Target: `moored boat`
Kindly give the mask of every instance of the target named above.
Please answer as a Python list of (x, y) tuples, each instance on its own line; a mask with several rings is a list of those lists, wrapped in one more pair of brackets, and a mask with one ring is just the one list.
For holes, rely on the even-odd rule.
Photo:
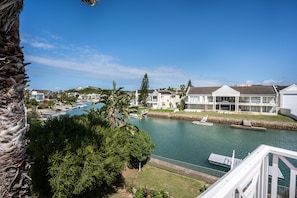
[(132, 118), (139, 119), (139, 118), (138, 114), (132, 113), (129, 114), (130, 118)]
[(253, 130), (262, 131), (266, 131), (266, 128), (264, 127), (253, 126), (251, 122), (246, 120), (243, 120), (241, 124), (237, 125), (238, 124), (232, 124), (231, 127), (234, 128), (242, 129)]
[(207, 122), (208, 116), (203, 117), (200, 121), (194, 121), (191, 123), (198, 125), (211, 126), (214, 124), (210, 122)]
[(243, 129), (250, 130), (265, 131), (267, 130), (265, 129), (267, 128), (263, 127), (250, 126), (238, 125), (232, 124), (231, 127), (234, 128)]
[(79, 102), (77, 103), (76, 104), (74, 108), (84, 108), (88, 106), (84, 103), (80, 102)]

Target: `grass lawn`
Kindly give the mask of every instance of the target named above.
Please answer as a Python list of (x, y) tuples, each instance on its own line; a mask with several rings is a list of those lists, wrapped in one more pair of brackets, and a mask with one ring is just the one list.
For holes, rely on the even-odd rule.
[[(172, 196), (175, 197), (192, 198), (197, 197), (200, 193), (200, 188), (205, 185), (210, 186), (206, 182), (194, 179), (181, 175), (170, 172), (160, 168), (155, 167), (149, 164), (146, 164), (140, 173), (138, 170), (128, 170), (123, 173), (124, 179), (125, 177), (126, 187), (129, 187), (134, 185), (138, 188), (153, 188), (157, 190), (163, 190), (167, 192)], [(119, 193), (112, 196), (112, 198), (116, 198), (125, 197)]]
[(210, 117), (215, 117), (232, 118), (237, 119), (256, 120), (260, 120), (272, 122), (296, 122), (295, 120), (289, 117), (281, 115), (270, 115), (252, 114), (243, 114), (245, 113), (239, 114), (233, 113), (225, 114), (227, 113), (209, 112), (189, 112), (179, 111), (181, 112), (176, 112), (180, 114), (191, 115), (197, 115), (204, 116), (208, 115)]
[[(178, 111), (176, 114), (185, 115), (193, 115), (200, 116), (202, 117), (207, 115), (210, 117), (217, 117), (226, 118), (241, 119), (256, 120), (260, 120), (272, 122), (296, 122), (295, 120), (289, 117), (278, 114), (279, 115), (268, 115), (248, 113), (220, 113), (211, 111), (193, 112)], [(164, 113), (173, 113), (173, 110), (154, 110), (150, 109), (150, 111)]]

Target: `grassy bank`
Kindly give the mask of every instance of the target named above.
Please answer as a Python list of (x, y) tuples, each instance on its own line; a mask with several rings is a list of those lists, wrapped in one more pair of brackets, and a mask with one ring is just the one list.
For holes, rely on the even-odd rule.
[[(125, 177), (126, 187), (134, 186), (138, 188), (152, 188), (158, 190), (163, 190), (167, 192), (174, 197), (179, 197), (190, 198), (197, 197), (200, 193), (200, 189), (204, 187), (210, 185), (206, 183), (206, 182), (194, 179), (189, 177), (174, 173), (168, 171), (154, 166), (149, 164), (146, 164), (140, 173), (138, 170), (133, 170), (129, 169), (123, 173), (124, 179)], [(128, 197), (128, 195), (123, 193), (124, 192), (119, 191), (119, 193), (113, 195), (112, 198)]]
[(237, 113), (219, 112), (188, 112), (180, 111), (175, 113), (171, 112), (166, 112), (150, 110), (148, 116), (155, 117), (175, 119), (185, 120), (192, 121), (197, 120), (201, 120), (204, 116), (208, 115), (208, 120), (209, 122), (225, 124), (240, 124), (242, 120), (250, 120), (254, 126), (264, 127), (268, 128), (277, 129), (292, 130), (297, 131), (297, 122), (293, 119), (289, 117), (281, 115), (271, 115), (253, 114), (241, 113), (235, 114)]

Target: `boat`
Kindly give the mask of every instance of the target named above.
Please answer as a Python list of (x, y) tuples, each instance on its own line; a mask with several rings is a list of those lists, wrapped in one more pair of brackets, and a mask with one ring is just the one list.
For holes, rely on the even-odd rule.
[[(233, 149), (233, 152), (232, 157), (221, 155), (213, 153), (211, 153), (208, 159), (209, 163), (220, 166), (227, 168), (233, 169), (234, 168), (240, 164), (243, 160), (241, 159), (235, 158), (235, 152)], [(279, 168), (278, 170), (278, 178), (280, 179), (284, 179), (284, 177)], [(270, 177), (272, 174), (272, 166), (269, 166), (268, 169), (268, 173)]]
[(198, 125), (211, 126), (214, 124), (210, 122), (207, 122), (208, 116), (209, 115), (205, 116), (199, 121), (194, 121), (191, 123)]
[(80, 102), (79, 102), (77, 103), (76, 104), (74, 108), (84, 108), (88, 106), (84, 103)]
[(251, 122), (246, 120), (244, 120), (240, 123), (242, 124), (236, 125), (238, 124), (232, 124), (231, 127), (232, 128), (245, 129), (250, 130), (265, 131), (266, 131), (266, 128), (265, 127), (261, 127), (253, 126)]
[(138, 114), (132, 113), (129, 114), (130, 118), (132, 118), (139, 119), (139, 118)]

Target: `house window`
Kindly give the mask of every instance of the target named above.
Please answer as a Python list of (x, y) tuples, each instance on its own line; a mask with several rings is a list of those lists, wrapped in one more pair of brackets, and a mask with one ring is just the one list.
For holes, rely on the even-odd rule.
[(213, 102), (213, 97), (212, 96), (208, 96), (207, 99), (208, 102)]
[(193, 102), (199, 102), (199, 97), (197, 96), (191, 96), (190, 101)]
[(239, 102), (242, 103), (250, 103), (250, 98), (248, 97), (239, 97)]
[(274, 97), (263, 97), (263, 103), (270, 103), (274, 104), (275, 102)]
[(260, 107), (254, 106), (252, 106), (251, 109), (252, 112), (260, 112)]
[(251, 103), (260, 103), (261, 100), (260, 97), (251, 97)]
[(262, 112), (267, 112), (267, 113), (271, 111), (272, 107), (265, 106), (263, 107), (262, 108)]

